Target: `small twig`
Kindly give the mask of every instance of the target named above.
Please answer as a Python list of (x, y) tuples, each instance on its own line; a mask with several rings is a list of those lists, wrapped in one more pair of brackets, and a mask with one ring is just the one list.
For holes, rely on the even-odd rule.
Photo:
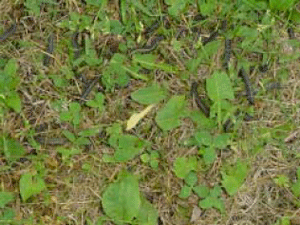
[(251, 84), (248, 76), (245, 71), (243, 67), (239, 70), (239, 74), (242, 78), (244, 82), (245, 86), (247, 99), (250, 104), (253, 105), (254, 103), (254, 99), (253, 94), (251, 88)]
[(198, 87), (198, 83), (197, 82), (193, 82), (191, 88), (191, 96), (193, 96), (197, 105), (198, 108), (204, 113), (206, 117), (209, 117), (210, 113), (210, 111), (209, 107), (208, 107), (203, 103), (202, 99), (200, 99), (197, 88)]
[(0, 37), (0, 42), (4, 41), (5, 40), (10, 36), (15, 33), (17, 27), (16, 22), (14, 23), (6, 30), (4, 32)]
[(293, 132), (286, 138), (284, 140), (285, 143), (289, 143), (295, 140), (299, 135), (300, 130), (297, 130)]

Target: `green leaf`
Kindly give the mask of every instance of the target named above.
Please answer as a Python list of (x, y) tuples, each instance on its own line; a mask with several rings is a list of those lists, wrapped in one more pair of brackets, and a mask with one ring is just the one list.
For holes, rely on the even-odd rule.
[(0, 208), (4, 208), (6, 204), (10, 203), (11, 202), (15, 199), (15, 195), (13, 193), (9, 192), (0, 192)]
[(184, 179), (191, 171), (195, 171), (197, 167), (197, 158), (193, 156), (194, 157), (187, 157), (189, 158), (181, 157), (176, 158), (175, 162), (174, 163), (174, 171), (177, 177), (182, 178)]
[(209, 191), (208, 187), (202, 186), (200, 191), (202, 191), (202, 193), (200, 192), (199, 194), (203, 195), (200, 197), (206, 196), (203, 198), (205, 198), (204, 200), (200, 200), (199, 203), (199, 207), (204, 208), (202, 209), (215, 208), (221, 211), (221, 212), (225, 212), (225, 208), (224, 201), (220, 198), (222, 191), (221, 187), (220, 186), (216, 186), (211, 190)]
[(204, 149), (203, 158), (206, 165), (209, 165), (213, 163), (216, 158), (216, 152), (214, 148), (215, 147), (209, 146), (211, 147), (208, 147)]
[(159, 161), (156, 159), (151, 159), (150, 164), (151, 167), (156, 170), (158, 169)]
[(157, 103), (161, 101), (166, 98), (167, 92), (164, 88), (163, 88), (158, 84), (156, 83), (152, 85), (145, 88), (140, 89), (136, 91), (131, 94), (131, 98), (141, 104), (145, 104), (145, 105)]
[(16, 74), (18, 67), (16, 60), (12, 59), (10, 59), (5, 66), (4, 71), (5, 74), (10, 77), (15, 77), (16, 75)]
[(285, 11), (289, 9), (295, 4), (295, 0), (279, 0), (281, 1), (273, 0), (269, 0), (269, 2), (271, 10), (276, 10)]
[(5, 210), (4, 209), (3, 213), (0, 214), (0, 224), (3, 225), (12, 224), (13, 220), (16, 216), (16, 213), (14, 209), (9, 208)]
[(81, 107), (79, 103), (75, 102), (71, 102), (73, 103), (70, 103), (68, 111), (64, 111), (60, 113), (60, 118), (63, 122), (64, 121), (72, 122), (74, 126), (75, 126), (79, 125), (81, 117), (80, 110), (81, 112)]
[(151, 16), (155, 16), (148, 10), (148, 8), (143, 5), (140, 1), (136, 0), (131, 0), (131, 3), (138, 9), (145, 14), (151, 17)]
[(219, 210), (222, 212), (226, 211), (225, 210), (225, 206), (224, 203), (222, 199), (209, 196), (210, 197), (205, 198), (204, 200), (200, 200), (199, 203), (199, 207), (204, 208), (202, 209), (215, 208)]
[(217, 185), (218, 186), (214, 186), (214, 187), (210, 192), (210, 196), (213, 197), (217, 197), (221, 196), (222, 192), (222, 191), (221, 187)]
[(230, 134), (222, 134), (218, 135), (213, 141), (213, 143), (214, 147), (215, 147), (219, 149), (223, 149), (223, 148), (227, 147), (229, 141), (231, 136)]
[(212, 138), (211, 134), (207, 131), (200, 131), (202, 132), (198, 132), (195, 134), (195, 138), (199, 146), (203, 145), (208, 146), (210, 146), (212, 143)]
[(78, 133), (78, 135), (84, 137), (89, 137), (94, 136), (98, 134), (99, 134), (100, 128), (98, 127), (94, 127), (96, 128), (89, 128), (82, 131)]
[(180, 194), (178, 195), (179, 197), (184, 199), (188, 198), (191, 194), (192, 190), (192, 187), (185, 185), (181, 188)]
[(170, 6), (169, 7), (168, 9), (169, 15), (170, 15), (174, 17), (179, 16), (179, 14), (186, 6), (188, 1), (184, 0), (166, 0), (165, 3)]
[(124, 64), (126, 59), (127, 59), (126, 56), (118, 53), (116, 53), (111, 60), (109, 65), (105, 70), (103, 73), (102, 80), (102, 81), (106, 88), (111, 89), (116, 85), (123, 87), (127, 85), (129, 81), (129, 76), (127, 75), (127, 71), (125, 68)]
[(285, 175), (278, 175), (277, 177), (273, 179), (276, 184), (280, 187), (286, 187), (286, 188), (290, 186), (289, 178)]
[(115, 153), (114, 155), (114, 159), (119, 162), (122, 162), (127, 161), (132, 159), (142, 151), (146, 143), (142, 140), (132, 135), (123, 135), (119, 137), (118, 142), (118, 148)]
[(40, 0), (26, 0), (25, 5), (25, 6), (29, 12), (31, 12), (36, 16), (40, 15), (40, 2), (41, 4)]
[(82, 150), (81, 150), (77, 148), (72, 148), (70, 149), (62, 147), (59, 147), (55, 150), (62, 155), (63, 160), (69, 159), (71, 156), (76, 155), (82, 153)]
[(90, 145), (91, 143), (89, 139), (85, 137), (79, 137), (79, 139), (78, 137), (74, 143), (76, 145), (80, 145), (78, 146), (83, 145)]
[(63, 130), (62, 132), (65, 137), (70, 141), (73, 143), (76, 141), (76, 136), (74, 134), (67, 130)]
[(97, 93), (95, 96), (94, 100), (91, 100), (86, 103), (86, 105), (94, 108), (98, 108), (99, 112), (102, 112), (104, 108), (105, 95), (101, 93)]
[(117, 148), (118, 144), (118, 140), (122, 133), (122, 126), (118, 123), (114, 123), (112, 126), (107, 128), (106, 131), (110, 136), (110, 138), (108, 140), (109, 145), (115, 148)]
[(299, 197), (300, 195), (300, 168), (298, 168), (297, 171), (297, 181), (292, 185), (291, 189), (293, 193), (296, 197)]
[(141, 160), (143, 163), (147, 163), (150, 162), (150, 155), (146, 153), (144, 154), (143, 154), (140, 156)]
[(21, 111), (21, 100), (19, 96), (16, 92), (10, 92), (6, 97), (5, 102), (8, 107), (12, 108), (15, 112), (20, 113)]
[(234, 99), (234, 94), (229, 77), (224, 73), (222, 72), (215, 72), (212, 76), (212, 77), (206, 80), (206, 87), (209, 98), (217, 102), (223, 99)]
[(200, 186), (193, 187), (193, 191), (201, 198), (205, 198), (209, 195), (210, 191), (208, 187), (203, 185), (198, 185)]
[(24, 148), (20, 143), (13, 139), (3, 136), (4, 137), (0, 138), (0, 152), (4, 152), (4, 154), (7, 160), (10, 161), (15, 161), (17, 160), (26, 154), (26, 152)]
[(19, 183), (20, 189), (20, 194), (23, 201), (24, 202), (34, 195), (41, 193), (46, 187), (44, 180), (38, 176), (34, 176), (30, 173), (26, 173), (22, 175), (20, 179), (20, 185)]
[(143, 67), (147, 69), (160, 69), (166, 72), (173, 73), (177, 72), (178, 69), (175, 67), (161, 62), (157, 62), (158, 56), (151, 54), (136, 54), (135, 56), (134, 54), (133, 62), (136, 63), (140, 64)]
[(102, 203), (105, 213), (117, 223), (130, 223), (133, 218), (139, 215), (141, 202), (139, 190), (138, 182), (134, 176), (125, 172), (121, 174), (120, 173), (118, 181), (114, 183), (109, 185), (107, 189), (104, 192), (102, 200)]
[(230, 173), (221, 172), (222, 174), (222, 184), (224, 188), (225, 188), (229, 195), (233, 196), (238, 190), (243, 183), (245, 178), (246, 178), (248, 171), (247, 164), (240, 161), (238, 161), (235, 167), (231, 168), (232, 169), (228, 172)]
[(184, 179), (187, 185), (191, 187), (192, 187), (196, 184), (198, 179), (197, 174), (193, 171), (192, 171), (184, 178), (186, 179)]
[(210, 119), (211, 118), (206, 118), (206, 116), (202, 113), (198, 111), (200, 110), (194, 110), (189, 112), (189, 117), (196, 123), (197, 127), (197, 128), (204, 129), (210, 129), (215, 127), (215, 125), (214, 120)]
[(300, 23), (300, 10), (296, 9), (293, 9), (291, 12), (290, 19), (296, 23)]
[(86, 4), (88, 5), (101, 7), (106, 6), (107, 2), (107, 0), (86, 0)]
[(183, 95), (181, 96), (175, 96), (170, 99), (163, 109), (159, 110), (155, 119), (158, 125), (162, 130), (167, 131), (177, 127), (180, 126), (180, 118), (184, 115), (184, 111), (186, 106), (186, 101), (184, 96)]
[(156, 209), (143, 197), (141, 197), (141, 204), (138, 215), (135, 222), (140, 225), (157, 225), (158, 217), (158, 213)]
[(200, 11), (203, 16), (209, 16), (213, 14), (216, 6), (216, 2), (213, 0), (208, 0), (206, 1), (202, 0), (198, 0), (198, 4)]

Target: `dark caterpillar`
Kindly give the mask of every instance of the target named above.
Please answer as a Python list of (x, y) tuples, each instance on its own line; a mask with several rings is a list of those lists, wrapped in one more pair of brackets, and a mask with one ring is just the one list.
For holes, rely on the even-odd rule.
[(245, 86), (247, 99), (250, 104), (253, 105), (254, 103), (254, 99), (253, 94), (251, 88), (251, 84), (248, 76), (245, 71), (243, 67), (239, 70), (239, 74), (242, 78), (244, 82)]
[(4, 41), (5, 40), (10, 36), (15, 33), (17, 26), (15, 22), (13, 25), (12, 25), (6, 30), (4, 32), (0, 37), (0, 42)]
[[(223, 128), (224, 132), (228, 132), (232, 129), (233, 125), (233, 123), (231, 119), (227, 119), (223, 125)], [(250, 121), (254, 118), (252, 116), (247, 113), (245, 113), (244, 117), (244, 121)], [(241, 111), (237, 110), (235, 114), (236, 117), (240, 115)]]
[(78, 43), (79, 32), (75, 32), (72, 37), (72, 45), (74, 49), (74, 59), (78, 59), (80, 55), (80, 47)]
[(219, 35), (219, 32), (217, 31), (215, 31), (211, 33), (209, 37), (203, 39), (202, 43), (203, 45), (204, 46), (210, 42), (214, 41)]
[(289, 27), (287, 30), (287, 32), (290, 40), (291, 39), (295, 39), (295, 34), (293, 28)]
[(231, 40), (229, 39), (225, 39), (225, 43), (224, 58), (224, 63), (223, 65), (226, 70), (228, 70), (228, 65), (230, 60), (231, 54)]
[(41, 136), (35, 138), (35, 139), (39, 144), (44, 145), (54, 145), (52, 146), (58, 145), (62, 145), (66, 144), (68, 140), (65, 138), (50, 138), (40, 137)]
[(161, 17), (163, 18), (157, 20), (150, 26), (145, 29), (144, 34), (144, 35), (148, 36), (149, 35), (159, 28), (159, 27), (162, 21), (164, 23), (166, 19), (166, 16)]
[(191, 88), (191, 96), (194, 97), (196, 103), (198, 108), (204, 113), (206, 117), (209, 117), (210, 113), (210, 111), (209, 107), (206, 106), (200, 98), (197, 90), (198, 84), (197, 82), (193, 82)]
[(90, 83), (89, 83), (84, 91), (80, 97), (81, 100), (80, 101), (81, 105), (83, 103), (86, 98), (90, 93), (96, 84), (99, 80), (99, 77), (94, 78)]
[(136, 53), (148, 53), (154, 50), (157, 46), (160, 41), (164, 39), (164, 36), (160, 35), (158, 36), (152, 41), (150, 45), (146, 45), (146, 46), (140, 49), (133, 50), (131, 53), (131, 54)]
[(54, 49), (54, 36), (55, 35), (51, 34), (48, 39), (48, 46), (46, 52), (47, 52), (44, 57), (44, 66), (49, 66), (52, 56), (51, 58), (52, 53), (53, 55)]

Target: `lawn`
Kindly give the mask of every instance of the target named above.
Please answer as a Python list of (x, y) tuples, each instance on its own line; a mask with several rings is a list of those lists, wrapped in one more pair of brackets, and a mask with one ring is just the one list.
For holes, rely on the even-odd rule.
[(299, 109), (300, 61), (300, 3), (295, 0), (225, 0), (221, 1), (205, 0), (118, 0), (1, 0), (0, 7), (0, 224), (99, 225), (127, 224), (144, 225), (177, 225), (181, 224), (210, 225), (300, 225), (300, 220), (300, 113)]

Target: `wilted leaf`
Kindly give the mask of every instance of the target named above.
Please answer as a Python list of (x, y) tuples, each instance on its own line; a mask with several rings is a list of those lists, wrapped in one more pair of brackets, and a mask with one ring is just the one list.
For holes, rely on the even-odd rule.
[(129, 130), (135, 127), (140, 120), (155, 106), (153, 105), (149, 105), (151, 106), (146, 107), (144, 110), (139, 113), (134, 113), (127, 122), (127, 126), (126, 130)]

